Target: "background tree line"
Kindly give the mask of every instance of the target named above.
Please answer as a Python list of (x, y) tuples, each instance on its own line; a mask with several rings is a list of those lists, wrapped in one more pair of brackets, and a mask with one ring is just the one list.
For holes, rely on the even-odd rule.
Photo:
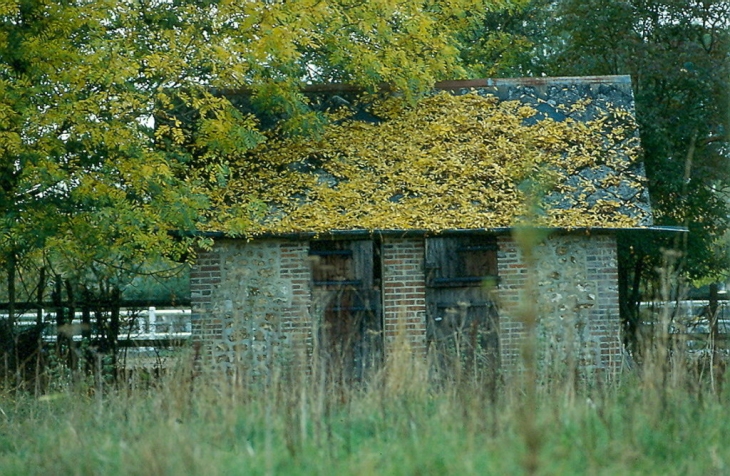
[[(306, 0), (287, 2), (156, 0), (102, 1), (0, 0), (0, 262), (3, 266), (8, 318), (1, 323), (6, 362), (17, 365), (16, 301), (56, 302), (58, 325), (67, 323), (79, 302), (108, 303), (107, 334), (113, 343), (119, 331), (113, 313), (125, 288), (139, 275), (167, 276), (193, 256), (195, 247), (209, 243), (188, 233), (201, 229), (219, 210), (209, 197), (227, 183), (230, 156), (241, 155), (266, 139), (265, 131), (275, 125), (281, 134), (317, 134), (326, 120), (300, 91), (305, 84), (343, 82), (373, 90), (384, 82), (403, 92), (404, 101), (414, 101), (439, 80), (505, 76), (630, 74), (633, 78), (649, 183), (658, 224), (688, 226), (691, 232), (678, 240), (675, 236), (625, 237), (621, 244), (624, 318), (630, 331), (637, 321), (637, 303), (656, 280), (661, 248), (683, 251), (673, 269), (692, 279), (722, 277), (729, 263), (724, 236), (727, 226), (729, 88), (728, 1), (687, 0), (522, 0), (392, 1)], [(220, 90), (246, 90), (249, 100), (245, 111), (238, 109)], [(67, 341), (60, 353), (73, 353), (73, 342)]]

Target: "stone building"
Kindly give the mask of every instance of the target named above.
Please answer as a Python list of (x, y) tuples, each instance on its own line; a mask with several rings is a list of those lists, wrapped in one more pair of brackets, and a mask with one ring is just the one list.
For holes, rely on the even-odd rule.
[[(230, 182), (231, 215), (212, 225), (213, 248), (200, 252), (191, 274), (194, 340), (202, 347), (201, 355), (218, 366), (262, 373), (275, 358), (323, 357), (354, 379), (383, 361), (397, 340), (440, 366), (456, 361), (489, 369), (512, 368), (519, 364), (519, 349), (525, 333), (519, 306), (531, 301), (539, 319), (540, 361), (549, 366), (573, 359), (586, 369), (614, 372), (622, 360), (618, 286), (617, 231), (652, 229), (652, 219), (634, 116), (633, 99), (629, 77), (593, 77), (484, 80), (440, 83), (434, 96), (397, 114), (389, 113), (387, 98), (362, 106), (341, 98), (353, 112), (318, 138), (302, 142), (291, 138), (267, 145), (245, 160), (240, 180)], [(244, 237), (237, 236), (225, 223), (236, 219), (245, 221)]]

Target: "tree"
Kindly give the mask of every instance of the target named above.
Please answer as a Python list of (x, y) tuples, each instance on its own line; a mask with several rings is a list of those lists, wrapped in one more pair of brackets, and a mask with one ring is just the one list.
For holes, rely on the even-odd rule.
[(155, 89), (168, 80), (149, 77), (137, 58), (124, 49), (111, 13), (116, 2), (62, 2), (28, 1), (6, 3), (2, 11), (3, 33), (0, 43), (0, 108), (2, 115), (0, 149), (3, 183), (0, 210), (2, 214), (1, 246), (7, 273), (9, 308), (8, 328), (13, 326), (16, 278), (20, 270), (39, 269), (39, 296), (43, 295), (47, 273), (57, 305), (57, 324), (64, 325), (73, 314), (70, 308), (65, 316), (60, 307), (62, 293), (73, 304), (74, 289), (83, 288), (97, 295), (102, 292), (101, 283), (115, 282), (118, 287), (121, 273), (130, 273), (138, 264), (156, 256), (179, 257), (188, 245), (171, 238), (169, 228), (193, 229), (197, 213), (207, 204), (200, 185), (186, 175), (183, 162), (172, 160), (157, 144), (150, 118), (154, 107)]
[(548, 28), (550, 13), (555, 7), (555, 0), (529, 0), (522, 3), (519, 8), (507, 9), (491, 12), (484, 16), (483, 20), (464, 32), (463, 37), (464, 48), (460, 51), (468, 76), (474, 78), (511, 77), (523, 77), (538, 76), (544, 72), (543, 60), (548, 53), (547, 49), (551, 44), (549, 36), (551, 33)]
[[(78, 291), (114, 294), (146, 264), (164, 259), (179, 260), (191, 254), (194, 239), (170, 236), (169, 230), (195, 231), (205, 219), (210, 191), (226, 184), (229, 155), (250, 149), (266, 139), (260, 129), (276, 123), (287, 133), (314, 132), (326, 117), (310, 108), (299, 88), (309, 82), (345, 81), (369, 88), (386, 81), (410, 99), (428, 90), (435, 80), (462, 76), (460, 33), (480, 20), (487, 10), (506, 7), (508, 0), (398, 1), (303, 0), (299, 2), (207, 0), (155, 0), (101, 1), (1, 0), (0, 7), (0, 259), (6, 270), (10, 317), (7, 323), (12, 329), (18, 269), (38, 269), (38, 290), (42, 297), (46, 283), (52, 283), (59, 303), (62, 292), (70, 302)], [(243, 113), (218, 92), (224, 89), (247, 89), (250, 99), (250, 111)]]

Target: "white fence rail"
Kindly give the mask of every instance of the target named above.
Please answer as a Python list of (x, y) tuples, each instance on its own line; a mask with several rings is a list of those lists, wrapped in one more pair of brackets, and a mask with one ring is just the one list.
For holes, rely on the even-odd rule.
[[(191, 310), (186, 308), (173, 308), (159, 309), (155, 307), (150, 307), (146, 309), (121, 309), (120, 314), (120, 324), (119, 339), (138, 341), (161, 340), (188, 340), (191, 335)], [(55, 340), (58, 331), (55, 321), (55, 311), (51, 309), (42, 309), (42, 315), (45, 326), (43, 332), (44, 340), (50, 341)], [(37, 318), (37, 309), (16, 314), (16, 322), (19, 327), (29, 327), (35, 325)], [(83, 329), (82, 324), (82, 312), (76, 312), (73, 323), (68, 326), (69, 333), (73, 335), (74, 340), (80, 340)], [(91, 336), (96, 335), (96, 317), (92, 312), (91, 319)], [(8, 319), (8, 313), (0, 313), (0, 319)], [(108, 310), (105, 314), (107, 320), (109, 316)]]

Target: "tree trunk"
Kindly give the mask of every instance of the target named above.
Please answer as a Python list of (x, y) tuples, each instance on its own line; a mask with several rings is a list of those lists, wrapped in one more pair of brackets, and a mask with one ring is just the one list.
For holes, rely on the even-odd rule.
[(14, 328), (16, 316), (16, 290), (15, 286), (16, 274), (16, 258), (14, 250), (12, 250), (8, 253), (7, 270), (8, 300), (8, 327), (10, 331), (14, 331)]
[(16, 303), (15, 282), (16, 262), (14, 253), (12, 250), (7, 254), (6, 272), (8, 295), (8, 315), (7, 319), (0, 319), (0, 341), (1, 351), (4, 356), (3, 361), (5, 365), (4, 371), (6, 380), (9, 374), (15, 372), (17, 364), (17, 344), (15, 332), (15, 315)]
[(710, 341), (712, 386), (714, 391), (721, 393), (723, 385), (723, 380), (725, 372), (725, 362), (718, 346), (718, 339), (720, 338), (719, 327), (719, 312), (718, 289), (718, 285), (714, 283), (710, 285), (709, 306)]
[(94, 367), (94, 358), (91, 349), (92, 328), (91, 325), (91, 294), (86, 286), (84, 286), (82, 292), (82, 329), (81, 329), (85, 366), (87, 372), (91, 372)]
[(89, 344), (91, 339), (92, 334), (91, 329), (91, 294), (85, 286), (82, 292), (82, 337), (83, 341)]
[(71, 283), (69, 280), (65, 280), (65, 285), (68, 303), (67, 310), (67, 325), (68, 331), (67, 335), (68, 339), (68, 367), (74, 371), (77, 369), (77, 358), (74, 339), (75, 330), (73, 325), (73, 321), (75, 318), (75, 297)]
[(59, 358), (62, 357), (65, 340), (65, 322), (63, 305), (62, 300), (62, 282), (60, 276), (55, 276), (54, 289), (52, 293), (52, 301), (55, 308), (56, 316), (56, 328), (57, 340), (56, 347)]
[(619, 268), (619, 283), (620, 311), (623, 323), (623, 335), (624, 345), (633, 357), (638, 357), (640, 352), (640, 344), (639, 340), (640, 324), (641, 282), (641, 278), (644, 270), (645, 258), (643, 255), (639, 256), (635, 255), (633, 262)]
[(44, 294), (46, 283), (46, 271), (44, 266), (42, 266), (39, 271), (39, 277), (37, 295), (37, 306), (38, 306), (36, 318), (36, 324), (39, 328), (43, 326), (43, 302)]
[(120, 331), (120, 305), (121, 307), (120, 290), (114, 285), (110, 291), (110, 313), (111, 311), (110, 319), (109, 340), (111, 345), (112, 361), (115, 376), (117, 372), (117, 361), (118, 339)]
[(709, 290), (709, 319), (712, 347), (712, 352), (714, 353), (716, 346), (716, 341), (719, 336), (718, 315), (719, 304), (718, 299), (718, 285), (715, 283), (711, 283)]

